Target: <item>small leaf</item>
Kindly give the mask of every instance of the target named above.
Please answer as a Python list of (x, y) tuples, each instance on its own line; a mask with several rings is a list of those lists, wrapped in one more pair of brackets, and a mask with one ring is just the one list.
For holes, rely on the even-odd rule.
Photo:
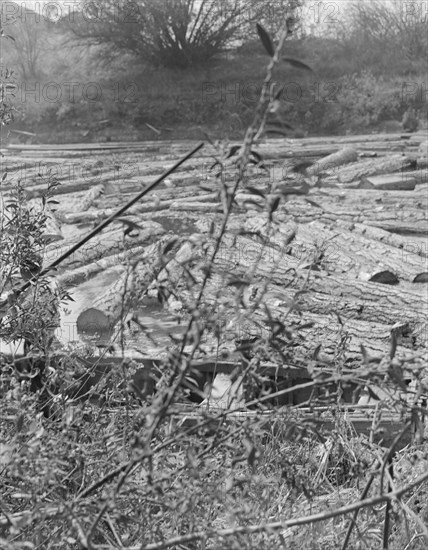
[(163, 305), (168, 299), (170, 293), (165, 287), (161, 287), (158, 289), (157, 298), (158, 302)]
[(258, 34), (268, 54), (272, 57), (274, 56), (275, 50), (274, 52), (274, 47), (270, 36), (264, 28), (258, 23), (257, 22), (256, 26)]
[(373, 390), (370, 386), (367, 386), (366, 388), (370, 398), (375, 400), (378, 401), (379, 401), (379, 397)]
[(203, 130), (202, 129), (202, 133), (207, 141), (209, 142), (209, 144), (215, 148), (215, 145), (211, 139), (208, 133)]
[(314, 72), (312, 68), (310, 66), (303, 62), (296, 59), (285, 57), (283, 57), (282, 60), (288, 63), (294, 67), (312, 72)]
[(175, 246), (178, 241), (178, 239), (172, 239), (165, 247), (163, 251), (163, 255), (165, 255)]
[(256, 188), (251, 186), (248, 186), (246, 189), (249, 193), (257, 195), (263, 198), (265, 198), (265, 194), (263, 192)]
[(237, 278), (235, 279), (231, 279), (227, 284), (227, 286), (231, 286), (238, 287), (248, 286), (250, 283), (246, 280)]
[(253, 200), (245, 200), (244, 206), (251, 205), (255, 206), (257, 208), (255, 209), (262, 210), (263, 208), (263, 206), (259, 203)]
[(293, 230), (292, 231), (287, 237), (284, 244), (287, 246), (296, 238), (296, 232), (297, 231)]
[(319, 353), (321, 349), (321, 344), (318, 344), (313, 352), (312, 357), (312, 359), (316, 361), (318, 358)]
[(364, 345), (362, 344), (360, 344), (360, 349), (365, 366), (368, 366), (369, 362), (368, 354), (366, 349)]
[(397, 333), (391, 330), (390, 354), (390, 359), (392, 360), (395, 356), (398, 342)]
[(274, 101), (276, 101), (280, 100), (282, 94), (284, 90), (285, 86), (282, 86), (275, 94), (273, 98)]
[(323, 207), (316, 202), (305, 197), (304, 196), (304, 200), (312, 206), (316, 208), (321, 208), (319, 209), (324, 210)]
[[(391, 380), (402, 389), (402, 390), (407, 391), (407, 386), (404, 379), (403, 372), (401, 367), (397, 365), (393, 366), (391, 365), (388, 369), (388, 374)], [(393, 357), (390, 358), (393, 359)]]
[(25, 415), (21, 414), (17, 417), (16, 422), (16, 430), (19, 432), (21, 432), (23, 427), (24, 421), (24, 416)]
[(301, 325), (299, 325), (299, 329), (303, 330), (313, 328), (315, 324), (314, 322), (308, 322)]
[(255, 160), (259, 163), (263, 161), (263, 157), (258, 153), (255, 151), (251, 150), (250, 153), (254, 156)]
[(227, 159), (235, 155), (241, 148), (241, 146), (239, 145), (235, 145), (230, 148), (228, 153), (226, 157), (225, 158)]
[(257, 451), (255, 446), (252, 441), (248, 439), (244, 439), (243, 442), (247, 452), (247, 461), (250, 467), (254, 467), (255, 461), (257, 457)]
[(4, 172), (3, 176), (2, 177), (2, 181), (4, 181), (7, 177), (7, 172)]
[(271, 204), (270, 212), (272, 213), (276, 211), (280, 203), (281, 197), (282, 196), (277, 196), (273, 201)]
[(118, 220), (126, 226), (125, 235), (126, 235), (130, 234), (132, 230), (137, 230), (135, 231), (143, 230), (143, 227), (132, 221), (121, 217), (122, 218), (117, 218), (117, 222)]

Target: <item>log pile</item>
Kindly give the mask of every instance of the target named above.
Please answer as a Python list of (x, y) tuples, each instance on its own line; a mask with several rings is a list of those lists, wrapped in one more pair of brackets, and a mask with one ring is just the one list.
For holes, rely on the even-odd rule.
[[(357, 358), (362, 346), (374, 357), (388, 356), (392, 338), (398, 336), (399, 355), (427, 353), (427, 258), (428, 208), (426, 154), (427, 134), (354, 136), (267, 141), (255, 146), (269, 169), (254, 168), (247, 187), (238, 192), (232, 215), (213, 267), (213, 278), (208, 287), (207, 303), (222, 295), (222, 315), (239, 323), (243, 305), (236, 306), (236, 292), (227, 283), (238, 278), (248, 283), (239, 298), (250, 307), (268, 284), (263, 302), (254, 307), (252, 323), (269, 331), (267, 311), (292, 324), (294, 356), (303, 364), (320, 344), (325, 357), (334, 357), (341, 335), (348, 334), (348, 357)], [(138, 301), (143, 295), (157, 292), (159, 285), (170, 285), (185, 319), (197, 294), (223, 213), (222, 186), (212, 169), (214, 148), (207, 145), (199, 155), (184, 165), (141, 203), (127, 213), (128, 226), (115, 224), (62, 264), (56, 277), (64, 285), (81, 285), (112, 266), (124, 265), (115, 283), (99, 292), (94, 302), (82, 304), (77, 323), (79, 331), (110, 331), (121, 316), (123, 307), (138, 309)], [(37, 163), (42, 161), (53, 170), (57, 164), (87, 162), (91, 168), (84, 177), (59, 177), (60, 184), (53, 192), (58, 204), (52, 216), (63, 226), (64, 240), (46, 246), (46, 263), (63, 252), (85, 228), (110, 216), (119, 207), (194, 144), (161, 142), (59, 146), (14, 145), (3, 151), (10, 175), (26, 169), (25, 190), (32, 201), (43, 193), (43, 186), (35, 177)], [(282, 195), (273, 216), (277, 228), (272, 232), (266, 207)], [(231, 161), (225, 174), (225, 186), (231, 183), (236, 172)], [(193, 293), (185, 283), (190, 270), (195, 281)], [(162, 252), (172, 242), (166, 257)], [(308, 326), (299, 330), (299, 323)]]

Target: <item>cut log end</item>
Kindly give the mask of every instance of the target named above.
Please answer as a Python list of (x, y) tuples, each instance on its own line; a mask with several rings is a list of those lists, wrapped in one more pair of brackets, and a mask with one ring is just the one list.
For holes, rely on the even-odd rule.
[(114, 328), (107, 315), (98, 309), (94, 308), (89, 308), (82, 312), (78, 317), (76, 322), (78, 334), (92, 336), (97, 336), (101, 338), (110, 337)]
[(414, 278), (413, 283), (427, 283), (428, 281), (428, 272), (424, 272), (419, 274)]
[(370, 277), (369, 281), (383, 284), (392, 285), (397, 285), (399, 284), (399, 280), (395, 274), (388, 270), (384, 270), (376, 273)]

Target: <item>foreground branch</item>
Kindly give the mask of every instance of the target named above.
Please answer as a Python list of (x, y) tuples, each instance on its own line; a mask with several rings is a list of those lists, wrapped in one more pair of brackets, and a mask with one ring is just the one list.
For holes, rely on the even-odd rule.
[[(374, 497), (356, 502), (331, 511), (318, 513), (310, 516), (286, 520), (267, 523), (260, 525), (251, 525), (219, 530), (215, 531), (211, 530), (195, 532), (187, 535), (179, 536), (160, 542), (152, 543), (142, 546), (136, 546), (125, 548), (123, 550), (161, 550), (178, 544), (182, 544), (197, 540), (206, 540), (210, 538), (228, 537), (243, 534), (253, 534), (261, 532), (274, 531), (324, 521), (332, 518), (350, 513), (360, 509), (373, 506), (383, 502), (392, 501), (399, 498), (405, 493), (424, 482), (428, 479), (428, 472), (425, 472), (412, 482), (400, 489)], [(113, 547), (103, 545), (97, 548), (107, 550)]]

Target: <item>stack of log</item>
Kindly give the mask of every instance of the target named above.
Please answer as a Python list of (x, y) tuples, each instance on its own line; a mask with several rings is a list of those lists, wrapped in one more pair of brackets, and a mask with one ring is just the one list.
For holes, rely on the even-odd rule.
[[(336, 353), (339, 335), (348, 334), (348, 354), (355, 358), (363, 345), (373, 356), (380, 357), (389, 354), (392, 338), (398, 335), (400, 355), (425, 353), (427, 348), (427, 208), (428, 158), (426, 133), (415, 134), (356, 136), (267, 141), (255, 147), (263, 158), (265, 169), (254, 168), (247, 187), (238, 192), (228, 230), (222, 240), (221, 252), (214, 261), (213, 278), (208, 287), (208, 302), (222, 290), (225, 301), (230, 300), (230, 311), (223, 309), (223, 315), (238, 322), (244, 311), (235, 307), (233, 288), (225, 286), (224, 279), (245, 278), (249, 282), (242, 299), (251, 305), (250, 296), (263, 294), (266, 283), (269, 288), (263, 301), (252, 313), (254, 327), (267, 326), (266, 307), (280, 318), (289, 319), (295, 331), (296, 354), (304, 362), (321, 343), (324, 355), (332, 357)], [(119, 319), (124, 305), (137, 308), (139, 299), (160, 284), (174, 284), (174, 290), (182, 294), (182, 316), (188, 312), (204, 273), (204, 269), (223, 211), (221, 184), (210, 169), (215, 150), (208, 145), (198, 157), (185, 164), (141, 204), (135, 205), (128, 214), (128, 221), (134, 223), (133, 238), (124, 234), (124, 227), (115, 224), (62, 264), (57, 277), (63, 285), (76, 285), (115, 265), (124, 265), (117, 281), (101, 293), (94, 302), (82, 305), (77, 328), (84, 333), (94, 327), (110, 329)], [(54, 146), (12, 145), (5, 151), (11, 185), (14, 177), (26, 169), (25, 188), (29, 198), (35, 201), (43, 192), (43, 186), (36, 178), (36, 164), (42, 159), (48, 165), (88, 161), (94, 169), (91, 177), (65, 178), (53, 192), (58, 203), (54, 216), (67, 238), (46, 248), (47, 263), (63, 252), (85, 228), (106, 218), (194, 144), (159, 142)], [(266, 206), (282, 194), (283, 198), (273, 216), (277, 228), (272, 231)], [(184, 283), (186, 271), (195, 266), (195, 291), (193, 295)], [(232, 182), (236, 171), (231, 161), (224, 175), (226, 186)], [(298, 330), (300, 317), (310, 326)], [(114, 152), (114, 161), (107, 164)], [(95, 172), (102, 165), (101, 174)]]

